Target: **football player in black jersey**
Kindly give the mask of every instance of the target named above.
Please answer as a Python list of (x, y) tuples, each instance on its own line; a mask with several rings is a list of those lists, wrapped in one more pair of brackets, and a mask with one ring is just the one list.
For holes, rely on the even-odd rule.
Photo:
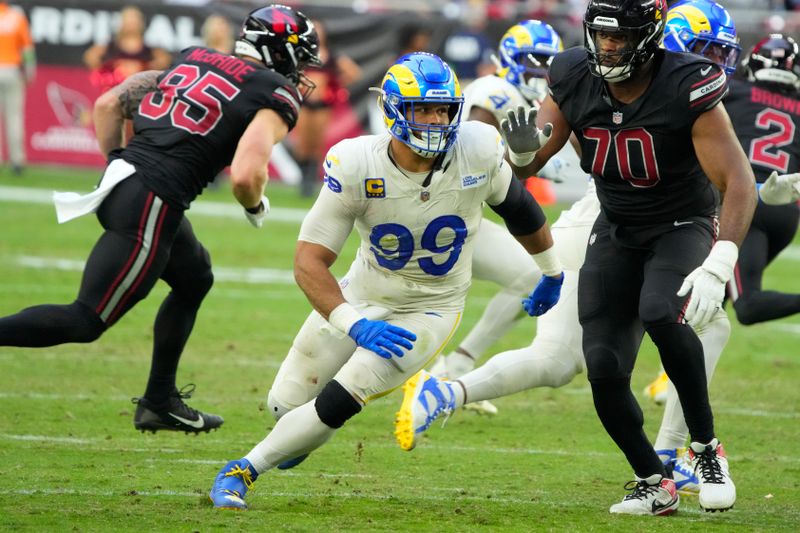
[[(71, 342), (92, 342), (148, 294), (160, 278), (172, 288), (155, 318), (152, 364), (146, 391), (137, 402), (134, 424), (140, 430), (177, 430), (196, 433), (220, 427), (223, 418), (195, 410), (183, 403), (194, 388), (178, 390), (175, 385), (178, 363), (202, 301), (214, 282), (208, 253), (195, 236), (184, 211), (219, 171), (230, 164), (233, 193), (253, 226), (260, 227), (270, 206), (263, 194), (267, 167), (273, 145), (281, 141), (295, 124), (302, 99), (299, 90), (310, 89), (301, 72), (306, 65), (317, 64), (318, 37), (312, 24), (305, 15), (282, 5), (270, 5), (249, 13), (232, 56), (208, 48), (192, 47), (184, 50), (168, 70), (138, 73), (97, 99), (94, 114), (98, 143), (110, 162), (96, 191), (83, 197), (68, 193), (55, 200), (60, 222), (95, 210), (104, 231), (88, 258), (77, 299), (69, 305), (39, 305), (0, 319), (0, 346), (46, 347)], [(134, 137), (122, 148), (122, 125), (125, 118), (134, 121)]]
[[(536, 111), (511, 113), (501, 125), (518, 175), (532, 175), (566, 143), (571, 132), (576, 135), (582, 150), (582, 167), (594, 177), (602, 209), (590, 237), (579, 283), (579, 312), (583, 333), (583, 348), (597, 413), (608, 433), (625, 454), (637, 477), (624, 499), (609, 509), (614, 513), (663, 515), (676, 511), (679, 500), (674, 483), (644, 433), (642, 413), (630, 389), (630, 375), (645, 330), (658, 348), (663, 363), (678, 392), (692, 439), (690, 457), (700, 481), (700, 505), (707, 510), (726, 510), (733, 506), (736, 497), (724, 452), (716, 437), (708, 397), (702, 346), (690, 324), (700, 327), (719, 309), (757, 200), (753, 175), (723, 106), (718, 105), (728, 91), (724, 69), (703, 57), (660, 50), (666, 12), (665, 0), (590, 0), (584, 19), (586, 48), (573, 48), (556, 56), (549, 70), (550, 91), (536, 117)], [(726, 197), (717, 222), (720, 192)]]
[[(784, 317), (800, 312), (800, 295), (761, 289), (763, 272), (769, 263), (792, 242), (797, 229), (800, 210), (796, 201), (800, 195), (796, 187), (788, 187), (783, 199), (777, 190), (778, 182), (787, 180), (786, 174), (800, 171), (800, 96), (800, 48), (792, 37), (774, 34), (760, 40), (752, 49), (743, 63), (748, 76), (748, 81), (733, 80), (725, 104), (743, 148), (748, 156), (765, 202), (758, 202), (752, 224), (741, 247), (733, 278), (728, 285), (728, 293), (740, 323), (748, 325)], [(767, 205), (766, 201), (784, 205)]]

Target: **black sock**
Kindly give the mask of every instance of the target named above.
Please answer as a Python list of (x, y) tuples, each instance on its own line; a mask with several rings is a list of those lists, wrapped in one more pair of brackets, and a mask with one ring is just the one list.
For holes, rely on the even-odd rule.
[(658, 348), (665, 371), (676, 388), (682, 407), (685, 419), (693, 441), (708, 443), (714, 436), (713, 416), (709, 402), (703, 350), (702, 344), (693, 329), (689, 325), (675, 323), (648, 327), (647, 332)]

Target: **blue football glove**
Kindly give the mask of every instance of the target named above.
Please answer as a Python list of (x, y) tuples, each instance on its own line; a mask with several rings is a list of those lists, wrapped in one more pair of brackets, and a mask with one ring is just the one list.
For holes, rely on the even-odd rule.
[(364, 318), (354, 323), (349, 332), (349, 336), (360, 346), (374, 352), (379, 356), (390, 360), (393, 354), (401, 358), (404, 354), (400, 347), (410, 350), (414, 347), (411, 342), (416, 340), (416, 335), (405, 329), (388, 323), (384, 321), (374, 321)]
[(549, 310), (558, 302), (565, 274), (561, 273), (558, 277), (543, 276), (535, 288), (529, 296), (521, 301), (525, 311), (531, 316), (540, 316)]

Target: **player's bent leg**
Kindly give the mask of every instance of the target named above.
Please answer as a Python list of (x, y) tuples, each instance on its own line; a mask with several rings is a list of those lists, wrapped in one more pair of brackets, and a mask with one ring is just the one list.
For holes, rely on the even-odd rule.
[[(353, 353), (356, 347), (353, 341), (333, 330), (325, 319), (314, 310), (308, 317), (295, 338), (288, 354), (282, 363), (267, 397), (268, 409), (277, 421), (290, 411), (312, 400), (320, 394), (324, 387)], [(301, 454), (280, 463), (277, 468), (283, 470), (294, 468), (303, 462), (309, 454)]]
[[(386, 360), (363, 348), (357, 349), (331, 382), (324, 387), (317, 398), (289, 411), (279, 419), (271, 433), (245, 456), (252, 473), (259, 475), (287, 461), (309, 453), (323, 444), (350, 418), (359, 412), (368, 401), (386, 394), (401, 384), (438, 354), (454, 334), (461, 314), (418, 313), (386, 318), (392, 323), (418, 334), (415, 349), (409, 350), (402, 358)], [(242, 502), (235, 502), (243, 509), (242, 484), (237, 484)], [(211, 497), (222, 488), (215, 483)], [(224, 468), (218, 479), (226, 477)]]
[(578, 320), (577, 301), (578, 273), (571, 271), (565, 273), (560, 300), (552, 309), (538, 318), (537, 333), (531, 345), (526, 348), (504, 352), (493, 357), (483, 365), (463, 376), (458, 380), (464, 387), (467, 402), (492, 399), (543, 386), (560, 387), (571, 381), (574, 376), (583, 371), (582, 330)]
[(81, 302), (76, 301), (67, 305), (39, 305), (28, 308), (8, 317), (0, 318), (0, 346), (31, 347), (44, 347), (73, 342), (78, 343), (89, 343), (99, 338), (106, 331), (106, 325), (92, 309)]
[(320, 314), (313, 310), (308, 317), (294, 339), (288, 354), (281, 365), (268, 394), (267, 402), (270, 412), (277, 420), (288, 412), (308, 402), (317, 396), (325, 385), (329, 382), (355, 351), (356, 345), (351, 339), (336, 332)]

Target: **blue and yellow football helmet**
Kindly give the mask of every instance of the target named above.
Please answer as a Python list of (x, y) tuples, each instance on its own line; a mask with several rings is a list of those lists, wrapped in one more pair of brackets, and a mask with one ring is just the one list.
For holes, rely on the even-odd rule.
[[(384, 115), (384, 122), (391, 135), (406, 144), (416, 153), (428, 159), (448, 150), (455, 141), (460, 123), (463, 103), (464, 99), (455, 73), (442, 59), (433, 54), (422, 52), (414, 52), (400, 57), (389, 69), (384, 77), (380, 87), (379, 105)], [(415, 110), (419, 105), (447, 104), (450, 121), (448, 124), (429, 124), (415, 120)]]
[(530, 102), (543, 100), (547, 93), (547, 85), (544, 78), (554, 55), (563, 50), (563, 44), (559, 35), (549, 24), (536, 20), (525, 20), (509, 28), (501, 39), (498, 47), (499, 59), (499, 70), (497, 74), (519, 89), (522, 95)]
[(741, 51), (735, 25), (728, 11), (714, 0), (684, 0), (673, 5), (668, 12), (663, 44), (666, 49), (681, 52), (691, 52), (708, 58), (721, 66), (728, 75), (732, 75), (736, 69)]

